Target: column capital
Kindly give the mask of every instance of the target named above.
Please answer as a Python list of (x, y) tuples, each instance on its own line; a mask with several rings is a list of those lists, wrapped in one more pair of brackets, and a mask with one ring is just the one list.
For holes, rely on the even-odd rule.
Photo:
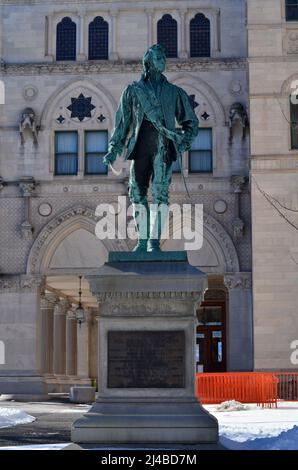
[(33, 177), (24, 177), (19, 180), (19, 187), (22, 193), (22, 196), (25, 197), (30, 197), (33, 195), (35, 188), (36, 190), (36, 185), (35, 181)]
[(43, 294), (41, 297), (41, 308), (54, 308), (55, 304), (59, 301), (59, 297), (56, 294), (52, 293), (46, 293), (48, 294)]
[(188, 9), (186, 8), (181, 8), (179, 11), (180, 17), (182, 18), (188, 13)]
[(69, 308), (70, 304), (68, 300), (63, 298), (64, 299), (60, 299), (58, 303), (55, 305), (54, 310), (54, 314), (57, 315), (64, 315), (66, 316), (67, 311)]
[(251, 289), (252, 287), (252, 273), (250, 272), (241, 272), (239, 273), (229, 273), (224, 276), (224, 284), (229, 290), (238, 289), (238, 290)]
[(41, 275), (21, 275), (20, 278), (20, 287), (22, 291), (31, 292), (35, 292), (39, 291), (43, 292), (45, 288), (45, 284), (46, 280), (45, 276)]
[(83, 19), (85, 17), (86, 13), (86, 9), (82, 8), (81, 8), (77, 10), (77, 16)]
[(245, 176), (239, 175), (233, 175), (231, 178), (231, 183), (235, 193), (241, 193), (245, 184), (247, 179)]
[(116, 18), (118, 16), (119, 12), (119, 10), (112, 9), (114, 10), (109, 10), (109, 13), (112, 18)]

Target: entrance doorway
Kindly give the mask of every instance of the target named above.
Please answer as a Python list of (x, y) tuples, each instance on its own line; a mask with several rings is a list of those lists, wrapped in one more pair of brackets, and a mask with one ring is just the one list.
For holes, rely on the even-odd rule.
[(226, 366), (226, 305), (225, 301), (210, 301), (212, 300), (203, 302), (197, 312), (198, 319), (198, 323), (196, 335), (196, 364), (197, 372), (226, 372)]

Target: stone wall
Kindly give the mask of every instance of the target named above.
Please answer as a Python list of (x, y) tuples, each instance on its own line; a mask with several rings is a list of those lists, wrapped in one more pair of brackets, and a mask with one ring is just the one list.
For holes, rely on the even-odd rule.
[(291, 83), (298, 79), (297, 68), (297, 48), (295, 53), (292, 39), (298, 35), (298, 22), (286, 22), (284, 4), (279, 0), (269, 0), (265, 2), (248, 0), (248, 35), (251, 125), (251, 148), (252, 156), (251, 169), (253, 268), (253, 276), (255, 369), (295, 369), (295, 365), (291, 361), (291, 342), (297, 339), (298, 325), (297, 311), (298, 295), (298, 244), (297, 240), (298, 220), (297, 216), (298, 204), (298, 150), (291, 149), (290, 106)]
[[(206, 272), (224, 274), (231, 271), (249, 272), (251, 268), (250, 194), (247, 182), (237, 189), (233, 176), (247, 177), (249, 165), (249, 134), (242, 138), (242, 129), (236, 128), (230, 143), (229, 115), (231, 106), (236, 101), (248, 106), (247, 51), (245, 26), (246, 16), (244, 0), (160, 1), (95, 2), (85, 1), (18, 1), (0, 0), (2, 15), (0, 42), (0, 73), (6, 87), (6, 103), (0, 115), (0, 201), (0, 276), (30, 273), (47, 274), (53, 264), (62, 273), (68, 273), (69, 256), (60, 256), (65, 250), (58, 250), (71, 233), (84, 229), (94, 234), (94, 209), (101, 202), (116, 202), (118, 195), (127, 195), (128, 165), (124, 164), (123, 178), (117, 179), (111, 172), (106, 176), (85, 176), (83, 169), (83, 148), (80, 149), (80, 162), (78, 176), (54, 176), (54, 131), (59, 130), (77, 130), (80, 134), (89, 129), (113, 131), (114, 116), (122, 90), (128, 83), (139, 78), (141, 71), (141, 58), (147, 47), (156, 41), (156, 21), (165, 13), (171, 13), (178, 23), (178, 59), (168, 59), (166, 75), (170, 81), (184, 88), (200, 104), (196, 108), (201, 127), (211, 127), (213, 131), (213, 174), (189, 174), (186, 154), (183, 161), (186, 179), (194, 202), (204, 204), (206, 237), (203, 254), (195, 254), (194, 263), (201, 266)], [(69, 15), (78, 23), (77, 62), (55, 62), (55, 25), (64, 15)], [(203, 12), (211, 21), (211, 58), (189, 58), (188, 24), (191, 18), (198, 12)], [(87, 26), (90, 19), (100, 14), (109, 22), (109, 61), (87, 61)], [(96, 109), (92, 118), (81, 123), (74, 122), (66, 111), (71, 99), (81, 92), (92, 99)], [(38, 131), (38, 144), (28, 137), (22, 145), (19, 133), (20, 114), (27, 107), (34, 109)], [(174, 175), (171, 190), (171, 202), (189, 203), (180, 174)], [(24, 314), (30, 323), (31, 316), (14, 293), (9, 310), (17, 309), (14, 318), (16, 324)], [(244, 221), (244, 232), (238, 237), (235, 222), (238, 216)], [(94, 348), (91, 344), (89, 373), (94, 374)], [(54, 235), (59, 260), (49, 248)], [(61, 113), (65, 119), (61, 125), (57, 119)], [(106, 118), (101, 122), (96, 119), (101, 113)], [(119, 249), (118, 245), (109, 245), (108, 249)], [(24, 184), (33, 186), (24, 192)], [(132, 249), (133, 243), (126, 244), (126, 249)], [(251, 311), (242, 313), (250, 318)], [(27, 361), (34, 360), (29, 353)]]

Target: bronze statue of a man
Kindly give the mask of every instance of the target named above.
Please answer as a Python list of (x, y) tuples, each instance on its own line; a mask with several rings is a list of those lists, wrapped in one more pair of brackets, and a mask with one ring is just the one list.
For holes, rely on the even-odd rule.
[[(129, 188), (129, 196), (134, 208), (134, 216), (138, 233), (138, 243), (134, 251), (160, 251), (160, 238), (165, 218), (159, 208), (168, 205), (168, 196), (172, 175), (172, 165), (178, 158), (181, 166), (181, 156), (183, 152), (190, 149), (193, 140), (198, 134), (198, 120), (193, 110), (186, 92), (179, 87), (168, 82), (163, 73), (165, 69), (166, 59), (163, 47), (157, 44), (149, 48), (143, 58), (143, 73), (140, 80), (127, 86), (122, 94), (120, 104), (116, 113), (115, 126), (109, 144), (108, 154), (103, 158), (106, 165), (114, 162), (118, 155), (122, 154), (129, 134), (130, 136), (126, 146), (126, 160), (132, 160), (130, 169)], [(148, 204), (147, 195), (151, 180), (152, 202), (150, 210)]]

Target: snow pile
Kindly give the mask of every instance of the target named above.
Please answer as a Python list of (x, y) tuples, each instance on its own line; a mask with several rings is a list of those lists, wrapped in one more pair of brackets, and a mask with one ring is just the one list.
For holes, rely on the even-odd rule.
[(232, 413), (226, 410), (219, 412), (216, 405), (206, 405), (205, 408), (218, 419), (220, 440), (228, 449), (246, 450), (255, 449), (255, 450), (278, 449), (298, 449), (298, 402), (278, 402), (278, 408), (261, 408), (254, 404), (247, 405), (245, 410), (241, 410), (236, 413)]
[(231, 400), (229, 401), (222, 402), (218, 407), (217, 405), (216, 411), (222, 412), (225, 411), (241, 411), (249, 409), (243, 404), (235, 400)]
[(251, 440), (244, 442), (239, 442), (223, 437), (220, 440), (223, 445), (228, 449), (233, 450), (298, 450), (298, 426), (293, 426), (295, 427), (287, 431), (282, 432), (279, 436), (275, 437), (270, 437)]
[(36, 420), (34, 417), (18, 409), (14, 408), (4, 408), (0, 407), (0, 428), (4, 428), (16, 426), (16, 425), (29, 423)]

